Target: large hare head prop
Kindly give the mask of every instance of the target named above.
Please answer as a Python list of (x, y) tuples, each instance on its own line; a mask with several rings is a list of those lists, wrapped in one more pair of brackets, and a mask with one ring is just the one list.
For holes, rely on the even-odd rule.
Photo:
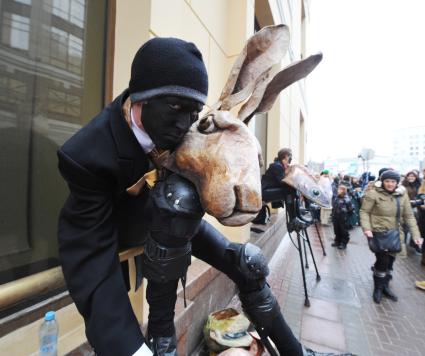
[[(321, 53), (292, 64), (273, 77), (270, 74), (272, 66), (280, 62), (285, 55), (289, 45), (289, 31), (286, 25), (278, 25), (264, 28), (251, 37), (234, 64), (227, 82), (218, 101), (207, 114), (193, 125), (176, 151), (170, 156), (165, 165), (170, 169), (184, 176), (196, 185), (202, 205), (206, 212), (215, 217), (223, 224), (229, 226), (238, 226), (246, 224), (253, 219), (261, 208), (262, 203), (261, 196), (260, 166), (262, 160), (258, 142), (246, 125), (254, 114), (267, 112), (272, 106), (279, 93), (286, 87), (309, 74), (321, 60)], [(245, 101), (236, 118), (228, 111)]]

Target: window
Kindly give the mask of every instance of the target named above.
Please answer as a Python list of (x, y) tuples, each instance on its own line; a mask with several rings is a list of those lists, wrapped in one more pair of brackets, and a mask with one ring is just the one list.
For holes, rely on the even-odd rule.
[[(102, 108), (104, 95), (103, 81), (104, 73), (104, 55), (106, 24), (106, 1), (62, 0), (37, 1), (23, 0), (3, 0), (0, 7), (1, 32), (0, 45), (2, 60), (0, 64), (0, 258), (0, 285), (58, 266), (57, 243), (57, 216), (69, 192), (57, 169), (56, 150)], [(13, 312), (41, 299), (32, 298), (13, 305)], [(0, 318), (11, 313), (11, 308), (0, 308)], [(90, 37), (90, 46), (85, 42)]]
[(83, 43), (83, 39), (67, 32), (56, 27), (46, 28), (45, 26), (45, 31), (49, 33), (50, 39), (50, 63), (60, 68), (66, 69), (73, 73), (80, 75), (82, 73)]
[(51, 4), (45, 4), (46, 11), (50, 12), (51, 14), (56, 16), (68, 22), (81, 28), (85, 27), (84, 26), (86, 10), (86, 0), (53, 0)]
[(12, 13), (4, 12), (2, 18), (3, 18), (2, 35), (2, 40), (3, 44), (7, 45), (14, 48), (24, 50), (29, 50), (29, 41), (30, 19), (27, 17)]
[(68, 93), (65, 91), (61, 91), (53, 89), (49, 89), (48, 96), (48, 108), (49, 112), (58, 114), (63, 115), (70, 116), (69, 121), (74, 121), (79, 122), (81, 114), (81, 97), (79, 96)]

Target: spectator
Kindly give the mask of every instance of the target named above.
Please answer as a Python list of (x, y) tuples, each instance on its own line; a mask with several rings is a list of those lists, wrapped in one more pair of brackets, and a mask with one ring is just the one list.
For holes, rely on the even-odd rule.
[[(414, 200), (418, 194), (418, 190), (421, 185), (421, 182), (418, 175), (417, 171), (412, 170), (407, 173), (405, 180), (401, 183), (406, 189), (410, 200)], [(421, 248), (417, 245), (416, 245), (411, 238), (409, 244), (419, 254), (421, 254)], [(408, 228), (405, 224), (403, 227), (405, 236), (405, 243), (407, 242), (408, 232), (409, 232)], [(416, 219), (418, 220), (418, 212), (415, 207), (413, 210)]]
[[(418, 225), (421, 235), (422, 238), (425, 238), (425, 205), (424, 205), (417, 207), (418, 217)], [(425, 196), (425, 179), (423, 179), (420, 187), (418, 190), (418, 196), (423, 197), (424, 194)], [(425, 265), (425, 245), (423, 242), (422, 247), (422, 256), (421, 263), (424, 267)], [(425, 178), (425, 168), (423, 171)]]
[[(400, 203), (400, 223), (407, 223), (416, 243), (420, 244), (420, 234), (411, 208), (409, 199), (405, 191), (398, 188), (397, 185), (400, 181), (400, 177), (399, 173), (393, 170), (387, 170), (380, 175), (380, 182), (375, 183), (375, 188), (367, 191), (364, 197), (360, 211), (361, 225), (365, 235), (368, 239), (372, 238), (375, 232), (384, 232), (393, 229), (397, 229), (397, 199)], [(389, 289), (389, 283), (396, 255), (384, 252), (382, 253), (375, 253), (376, 259), (374, 266), (374, 284), (373, 299), (376, 303), (380, 303), (383, 295), (397, 302), (397, 296)], [(403, 232), (400, 228), (400, 236), (402, 237)]]
[(256, 217), (251, 222), (255, 224), (266, 224), (269, 219), (268, 213), (269, 211), (267, 205), (268, 202), (273, 202), (273, 207), (283, 207), (283, 202), (288, 191), (291, 188), (282, 181), (292, 160), (292, 152), (290, 148), (283, 148), (278, 151), (277, 156), (267, 169), (261, 180), (262, 190), (262, 196), (263, 204), (262, 208)]
[(332, 221), (333, 223), (335, 238), (334, 242), (332, 244), (333, 247), (337, 247), (339, 249), (346, 249), (349, 239), (349, 233), (347, 224), (349, 217), (353, 212), (353, 206), (350, 198), (348, 194), (348, 190), (346, 185), (342, 184), (338, 185), (337, 195), (333, 199)]
[[(333, 195), (332, 187), (332, 183), (331, 179), (329, 175), (329, 170), (323, 170), (321, 173), (319, 180), (319, 185), (323, 188), (325, 192), (327, 192), (328, 196), (332, 197)], [(331, 208), (323, 208), (322, 206), (320, 214), (320, 219), (322, 224), (327, 225), (330, 223), (330, 219), (332, 210)]]
[(351, 183), (353, 191), (352, 192), (352, 201), (354, 209), (353, 218), (354, 225), (359, 225), (360, 220), (359, 216), (359, 212), (360, 208), (362, 195), (363, 195), (361, 186), (358, 178), (352, 175), (351, 179)]
[(406, 189), (410, 200), (414, 200), (418, 194), (418, 190), (421, 185), (421, 181), (418, 175), (415, 171), (411, 171), (406, 174), (406, 178), (402, 183), (402, 184)]
[(262, 178), (262, 190), (266, 190), (270, 188), (275, 188), (280, 187), (280, 189), (283, 185), (282, 181), (289, 166), (292, 161), (292, 150), (289, 148), (283, 148), (278, 151), (277, 157), (274, 160), (274, 162), (270, 164), (268, 168)]
[(333, 196), (336, 196), (337, 194), (337, 192), (340, 180), (339, 176), (338, 175), (334, 177), (332, 183), (332, 190)]

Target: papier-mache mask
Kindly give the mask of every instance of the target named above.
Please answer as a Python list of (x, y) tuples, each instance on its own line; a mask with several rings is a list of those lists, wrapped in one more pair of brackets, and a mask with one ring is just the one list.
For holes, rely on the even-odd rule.
[[(309, 74), (322, 59), (322, 54), (317, 54), (293, 63), (275, 75), (271, 75), (272, 67), (280, 62), (287, 52), (289, 44), (289, 28), (285, 25), (264, 27), (250, 38), (235, 62), (219, 99), (205, 115), (191, 126), (182, 143), (168, 158), (165, 164), (167, 168), (180, 174), (194, 183), (199, 193), (204, 210), (226, 226), (240, 226), (249, 222), (256, 216), (262, 205), (260, 167), (262, 160), (260, 146), (256, 138), (246, 125), (255, 113), (266, 113), (272, 106), (280, 92), (291, 84)], [(236, 118), (229, 110), (243, 103)]]

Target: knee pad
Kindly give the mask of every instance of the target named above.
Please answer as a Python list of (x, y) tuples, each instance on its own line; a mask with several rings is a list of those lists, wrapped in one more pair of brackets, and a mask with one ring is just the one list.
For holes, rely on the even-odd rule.
[(229, 249), (233, 250), (236, 257), (235, 261), (239, 270), (247, 280), (263, 280), (269, 273), (269, 269), (267, 263), (267, 261), (260, 248), (252, 243), (242, 244), (230, 243)]
[(201, 205), (199, 196), (194, 185), (190, 181), (174, 173), (162, 180), (157, 182), (151, 193), (151, 198), (153, 202), (153, 208), (152, 219), (149, 230), (152, 237), (157, 241), (166, 245), (168, 239), (190, 240), (197, 232), (201, 223), (204, 211)]

